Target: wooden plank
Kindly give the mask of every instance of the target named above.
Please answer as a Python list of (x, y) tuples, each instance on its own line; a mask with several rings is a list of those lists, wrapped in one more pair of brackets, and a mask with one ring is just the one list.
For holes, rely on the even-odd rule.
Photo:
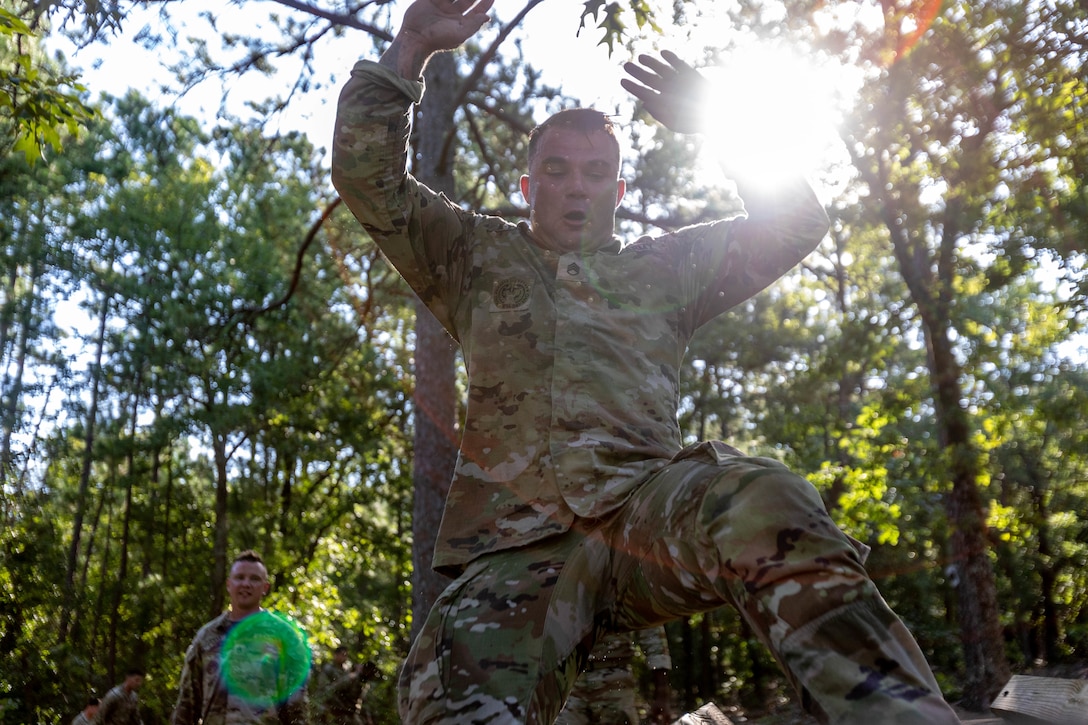
[(723, 713), (718, 709), (714, 703), (708, 703), (695, 711), (683, 715), (679, 720), (675, 721), (672, 725), (733, 725), (732, 721)]
[(1088, 680), (1076, 680), (1015, 675), (1002, 689), (991, 705), (992, 712), (1013, 721), (1024, 720), (1061, 725), (1088, 725)]

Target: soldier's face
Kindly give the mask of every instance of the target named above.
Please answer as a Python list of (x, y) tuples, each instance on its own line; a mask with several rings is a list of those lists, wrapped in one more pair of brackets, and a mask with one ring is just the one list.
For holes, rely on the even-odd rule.
[(232, 611), (250, 612), (259, 608), (261, 599), (269, 590), (270, 586), (264, 565), (258, 562), (246, 561), (238, 561), (233, 564), (227, 584), (227, 588), (231, 603)]
[(521, 178), (521, 190), (530, 208), (530, 223), (534, 234), (544, 246), (558, 252), (598, 249), (610, 243), (614, 232), (615, 211), (625, 191), (625, 183), (618, 178), (619, 154), (611, 137), (603, 130), (587, 133), (557, 126), (546, 131), (530, 164), (529, 173)]

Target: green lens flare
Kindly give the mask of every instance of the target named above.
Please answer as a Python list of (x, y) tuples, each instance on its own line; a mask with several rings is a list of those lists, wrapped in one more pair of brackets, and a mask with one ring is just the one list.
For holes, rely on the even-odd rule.
[(311, 655), (305, 631), (288, 616), (269, 611), (260, 611), (245, 618), (232, 627), (224, 642), (220, 654), (221, 674), (230, 696), (236, 697), (257, 708), (269, 708), (285, 702), (304, 685), (310, 669)]

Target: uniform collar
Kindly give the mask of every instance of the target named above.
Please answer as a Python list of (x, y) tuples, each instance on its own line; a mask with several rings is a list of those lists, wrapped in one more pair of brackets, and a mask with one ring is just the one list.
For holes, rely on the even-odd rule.
[[(523, 238), (543, 253), (555, 257), (561, 256), (566, 253), (560, 253), (549, 249), (542, 245), (538, 239), (533, 233), (529, 223), (526, 221), (518, 221), (517, 227)], [(622, 240), (617, 236), (613, 235), (610, 243), (596, 250), (587, 252), (582, 252), (580, 256), (586, 257), (599, 253), (606, 253), (617, 254), (622, 251), (623, 245)]]

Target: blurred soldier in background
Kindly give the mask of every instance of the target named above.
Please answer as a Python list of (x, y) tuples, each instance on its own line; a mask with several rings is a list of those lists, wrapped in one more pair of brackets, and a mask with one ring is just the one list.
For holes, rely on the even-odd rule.
[(591, 653), (587, 664), (576, 681), (564, 708), (556, 721), (556, 725), (637, 725), (643, 721), (638, 710), (639, 684), (633, 669), (637, 642), (651, 674), (653, 690), (649, 698), (648, 723), (667, 725), (672, 722), (671, 691), (668, 682), (668, 673), (671, 668), (671, 660), (664, 628), (660, 626), (631, 633), (613, 633), (600, 638)]

